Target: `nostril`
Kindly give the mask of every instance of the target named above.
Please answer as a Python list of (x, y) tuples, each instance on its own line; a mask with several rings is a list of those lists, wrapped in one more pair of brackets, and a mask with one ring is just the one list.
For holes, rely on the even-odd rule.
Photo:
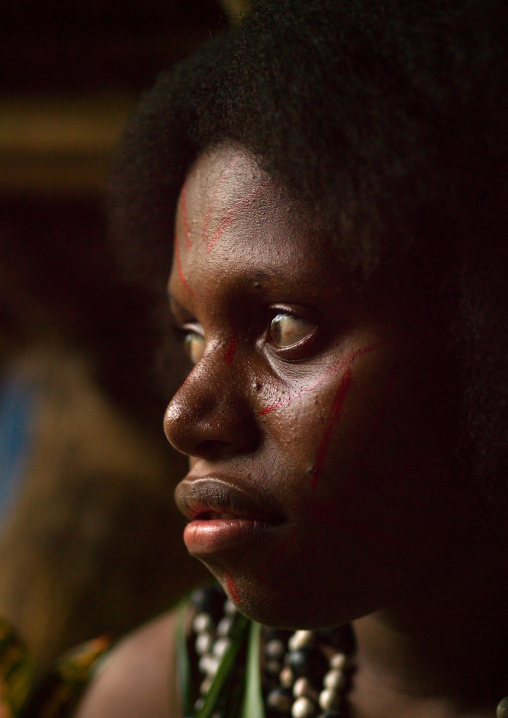
[(234, 454), (234, 446), (228, 442), (219, 440), (210, 439), (201, 441), (197, 447), (196, 455), (212, 460), (226, 457), (229, 454)]

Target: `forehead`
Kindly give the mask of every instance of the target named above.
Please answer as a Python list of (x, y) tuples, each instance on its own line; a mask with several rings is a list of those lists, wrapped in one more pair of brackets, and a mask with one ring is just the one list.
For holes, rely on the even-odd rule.
[(176, 219), (175, 258), (170, 285), (181, 284), (184, 272), (195, 281), (219, 273), (230, 278), (234, 273), (256, 275), (284, 274), (294, 276), (308, 284), (314, 282), (324, 261), (338, 263), (340, 255), (321, 234), (313, 228), (303, 212), (257, 163), (254, 157), (242, 148), (227, 143), (201, 155), (191, 168), (180, 194)]

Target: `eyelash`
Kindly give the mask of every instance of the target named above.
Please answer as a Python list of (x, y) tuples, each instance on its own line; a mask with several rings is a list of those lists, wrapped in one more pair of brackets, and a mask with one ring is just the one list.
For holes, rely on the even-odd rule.
[[(263, 341), (265, 345), (278, 354), (290, 358), (297, 351), (303, 349), (314, 336), (317, 330), (317, 325), (309, 319), (289, 310), (285, 307), (271, 307), (266, 320), (266, 326)], [(274, 336), (274, 323), (276, 319), (282, 320), (287, 319), (307, 325), (308, 331), (303, 331), (300, 337), (293, 342), (285, 346), (278, 346), (277, 342)], [(205, 341), (204, 335), (200, 332), (195, 330), (198, 328), (189, 325), (185, 326), (175, 326), (174, 331), (179, 341), (182, 345), (189, 360), (193, 365), (197, 364), (202, 355), (202, 351), (199, 357), (192, 357), (192, 347), (189, 340), (194, 336)]]

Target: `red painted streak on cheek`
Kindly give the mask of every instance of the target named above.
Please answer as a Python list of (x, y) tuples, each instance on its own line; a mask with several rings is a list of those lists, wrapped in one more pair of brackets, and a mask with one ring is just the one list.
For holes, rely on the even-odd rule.
[(312, 472), (312, 476), (311, 489), (314, 489), (321, 475), (335, 424), (337, 423), (340, 417), (345, 400), (352, 381), (351, 369), (348, 365), (343, 375), (335, 395), (331, 410), (329, 415), (323, 436), (320, 443)]
[(187, 196), (186, 185), (184, 185), (181, 194), (182, 218), (184, 229), (187, 249), (190, 249), (192, 245), (192, 239), (189, 225), (188, 221), (187, 204)]
[(261, 183), (255, 187), (240, 198), (222, 220), (214, 234), (207, 244), (207, 252), (210, 253), (225, 231), (236, 218), (240, 214), (262, 194), (266, 186), (266, 183)]
[(236, 155), (232, 160), (227, 166), (222, 174), (222, 175), (213, 195), (212, 199), (207, 208), (202, 232), (202, 241), (207, 243), (208, 237), (208, 230), (211, 212), (215, 204), (216, 199), (219, 192), (231, 170), (238, 161), (240, 159), (240, 155)]
[(227, 570), (225, 570), (224, 574), (227, 586), (230, 594), (232, 598), (236, 604), (241, 604), (242, 600), (237, 587), (234, 579), (231, 573)]
[(338, 364), (332, 367), (328, 370), (310, 387), (303, 389), (291, 396), (273, 403), (263, 408), (259, 413), (260, 417), (280, 409), (285, 408), (290, 405), (292, 401), (313, 390), (331, 376), (336, 373), (347, 367), (358, 357), (371, 352), (379, 348), (379, 344), (360, 348), (347, 357)]
[(238, 337), (234, 336), (231, 340), (229, 345), (224, 356), (224, 361), (230, 366), (232, 362), (235, 355), (238, 341)]
[(179, 245), (177, 239), (175, 239), (175, 257), (177, 265), (177, 269), (179, 278), (182, 285), (186, 290), (189, 294), (193, 295), (194, 293), (192, 289), (188, 284), (185, 278), (183, 271), (182, 265)]

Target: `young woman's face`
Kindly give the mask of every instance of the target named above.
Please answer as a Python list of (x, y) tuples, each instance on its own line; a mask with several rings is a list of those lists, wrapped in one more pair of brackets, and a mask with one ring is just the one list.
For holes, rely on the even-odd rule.
[(170, 304), (193, 368), (166, 410), (165, 429), (170, 443), (190, 457), (190, 472), (176, 489), (177, 504), (190, 521), (183, 536), (189, 551), (210, 568), (242, 611), (265, 624), (313, 627), (342, 623), (402, 600), (428, 577), (449, 540), (451, 507), (456, 499), (443, 409), (445, 380), (442, 353), (426, 309), (391, 290), (356, 291), (349, 286), (338, 250), (311, 230), (246, 151), (224, 145), (195, 162), (179, 198), (173, 266), (169, 282)]

